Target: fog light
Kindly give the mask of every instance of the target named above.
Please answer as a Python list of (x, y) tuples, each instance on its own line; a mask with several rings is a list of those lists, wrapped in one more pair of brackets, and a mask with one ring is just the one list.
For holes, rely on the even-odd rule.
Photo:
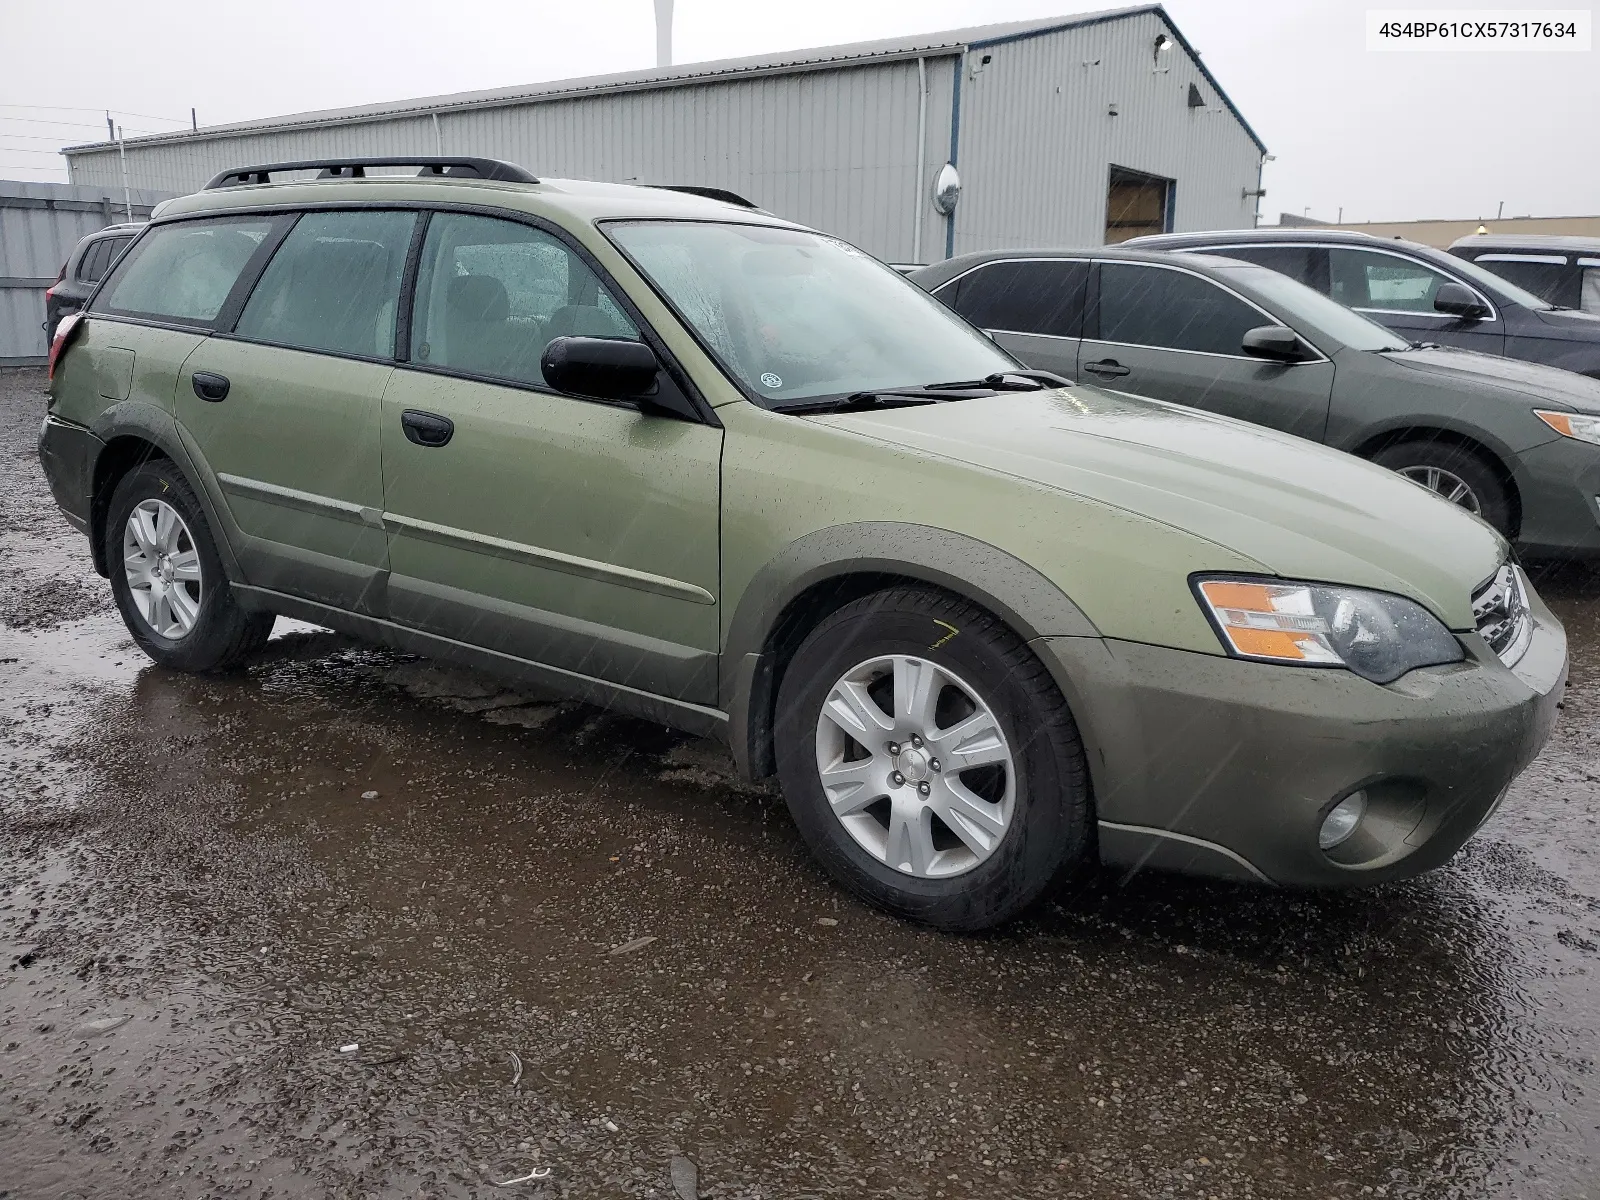
[(1319, 847), (1324, 851), (1333, 849), (1345, 841), (1354, 833), (1365, 813), (1367, 805), (1365, 791), (1357, 791), (1343, 800), (1330, 811), (1321, 826), (1318, 836)]

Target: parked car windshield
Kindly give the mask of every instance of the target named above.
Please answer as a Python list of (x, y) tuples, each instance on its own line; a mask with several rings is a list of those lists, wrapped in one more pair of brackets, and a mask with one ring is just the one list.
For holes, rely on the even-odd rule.
[(1501, 276), (1467, 259), (1451, 256), (1450, 267), (1500, 298), (1533, 310), (1549, 310), (1556, 307), (1549, 302), (1520, 287)]
[(1270, 306), (1277, 309), (1292, 322), (1308, 326), (1313, 334), (1320, 334), (1350, 348), (1366, 351), (1392, 351), (1409, 349), (1409, 344), (1385, 327), (1313, 289), (1270, 268), (1249, 264), (1229, 265), (1215, 268), (1230, 280), (1256, 294)]
[(675, 221), (607, 222), (606, 231), (747, 390), (778, 408), (818, 398), (987, 377), (1019, 369), (1020, 364), (986, 337), (895, 271), (844, 242), (812, 232), (746, 224)]

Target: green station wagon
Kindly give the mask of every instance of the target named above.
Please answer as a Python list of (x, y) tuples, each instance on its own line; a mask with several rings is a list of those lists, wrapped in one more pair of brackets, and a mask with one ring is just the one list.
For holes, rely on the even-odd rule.
[(844, 242), (769, 215), (726, 193), (544, 180), (495, 160), (405, 159), (248, 167), (163, 207), (56, 341), (40, 454), (65, 517), (85, 534), (137, 643), (160, 665), (197, 672), (237, 665), (262, 646), (278, 614), (490, 672), (725, 741), (746, 777), (777, 776), (800, 832), (830, 872), (872, 903), (945, 929), (981, 929), (1019, 913), (1066, 871), (1088, 861), (1310, 887), (1382, 882), (1440, 866), (1473, 834), (1550, 733), (1566, 673), (1566, 637), (1489, 525), (1393, 473), (1285, 434), (1034, 373), (893, 270)]

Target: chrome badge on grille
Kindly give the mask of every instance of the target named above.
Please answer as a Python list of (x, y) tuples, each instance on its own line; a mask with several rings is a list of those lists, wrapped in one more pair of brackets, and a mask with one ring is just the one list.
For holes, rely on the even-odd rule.
[(1527, 597), (1525, 578), (1520, 568), (1507, 562), (1473, 597), (1473, 611), (1477, 631), (1506, 666), (1513, 666), (1524, 654), (1531, 640), (1533, 623)]

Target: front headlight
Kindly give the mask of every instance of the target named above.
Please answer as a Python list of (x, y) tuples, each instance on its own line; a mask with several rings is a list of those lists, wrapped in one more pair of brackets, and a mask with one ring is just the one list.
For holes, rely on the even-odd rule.
[(1534, 410), (1534, 415), (1551, 428), (1564, 436), (1600, 445), (1600, 417), (1559, 411)]
[(1195, 579), (1197, 594), (1230, 654), (1241, 658), (1291, 665), (1344, 667), (1376, 683), (1388, 683), (1419, 667), (1461, 661), (1465, 655), (1460, 643), (1440, 621), (1419, 604), (1397, 596), (1362, 589), (1234, 577)]

